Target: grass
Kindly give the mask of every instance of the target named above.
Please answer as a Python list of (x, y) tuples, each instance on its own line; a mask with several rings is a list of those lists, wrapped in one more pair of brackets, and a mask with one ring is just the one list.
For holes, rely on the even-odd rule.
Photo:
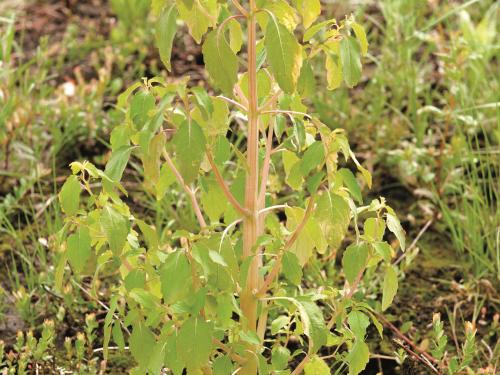
[[(439, 293), (434, 290), (431, 299), (446, 298), (454, 294), (453, 282), (461, 285), (460, 301), (475, 300), (472, 312), (464, 308), (463, 316), (476, 321), (493, 353), (499, 352), (495, 344), (498, 327), (492, 312), (498, 304), (497, 292), (481, 289), (482, 278), (496, 285), (500, 278), (500, 110), (498, 18), (499, 6), (492, 0), (475, 0), (464, 2), (430, 2), (422, 0), (386, 0), (365, 7), (362, 12), (369, 27), (370, 55), (361, 90), (338, 90), (332, 94), (320, 89), (310, 103), (329, 126), (347, 128), (359, 157), (375, 171), (375, 189), (394, 200), (404, 191), (403, 199), (394, 203), (405, 212), (404, 226), (413, 238), (429, 219), (434, 223), (413, 250), (424, 247), (430, 258), (440, 256), (455, 265), (439, 267), (456, 276), (456, 280), (437, 270), (430, 277), (438, 277), (446, 282), (436, 282)], [(92, 284), (100, 294), (85, 293), (74, 282), (86, 288), (88, 280), (67, 282), (63, 296), (53, 292), (58, 254), (56, 234), (64, 223), (56, 197), (70, 161), (88, 159), (99, 164), (105, 161), (109, 131), (118, 123), (120, 115), (114, 107), (117, 94), (132, 81), (158, 73), (156, 53), (152, 49), (152, 32), (144, 16), (132, 17), (118, 1), (112, 1), (112, 9), (118, 12), (118, 22), (106, 36), (96, 33), (83, 37), (75, 24), (69, 24), (60, 39), (59, 54), (54, 55), (51, 36), (42, 36), (35, 51), (24, 50), (23, 42), (30, 36), (15, 31), (16, 19), (29, 16), (20, 13), (0, 16), (0, 328), (7, 315), (19, 317), (27, 328), (42, 332), (44, 318), (59, 319), (58, 339), (61, 343), (67, 334), (75, 346), (85, 328), (85, 315), (103, 308), (90, 294), (106, 303), (111, 294), (112, 276), (106, 275)], [(159, 203), (152, 197), (132, 194), (138, 212), (149, 218), (168, 235), (172, 229), (171, 216), (176, 215), (182, 219), (192, 216), (181, 210), (174, 211), (172, 207), (179, 199), (179, 192), (172, 191)], [(409, 296), (418, 291), (423, 303), (415, 309), (442, 309), (454, 334), (460, 337), (462, 324), (452, 304), (436, 305), (425, 299), (425, 288), (421, 289), (410, 265), (406, 282)], [(416, 341), (425, 342), (430, 316), (411, 333)], [(344, 6), (328, 5), (326, 9), (342, 16), (350, 9), (347, 2)], [(0, 336), (12, 347), (17, 333), (7, 329)], [(441, 253), (443, 243), (450, 244), (451, 252)], [(93, 353), (85, 360), (96, 368)], [(142, 183), (138, 177), (128, 182), (132, 186)], [(116, 361), (129, 366), (128, 360), (118, 356)], [(92, 346), (98, 349), (100, 343), (98, 339)], [(489, 357), (480, 362), (485, 367)], [(64, 305), (64, 314), (57, 306)]]

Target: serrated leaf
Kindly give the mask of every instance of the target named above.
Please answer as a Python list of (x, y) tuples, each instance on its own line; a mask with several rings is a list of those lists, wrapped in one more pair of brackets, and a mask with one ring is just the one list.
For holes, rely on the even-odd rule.
[(397, 292), (398, 287), (398, 283), (397, 272), (393, 265), (387, 265), (384, 276), (383, 286), (382, 309), (383, 310), (387, 309), (391, 304)]
[(167, 304), (175, 303), (186, 296), (191, 292), (191, 271), (189, 263), (184, 252), (180, 250), (178, 250), (173, 253), (170, 253), (160, 270), (161, 289), (164, 299)]
[(349, 365), (349, 375), (357, 375), (364, 370), (369, 360), (369, 349), (366, 343), (360, 340), (356, 340), (347, 357), (347, 361)]
[(324, 360), (317, 356), (312, 357), (307, 363), (304, 368), (305, 375), (329, 375), (331, 374), (330, 369)]
[(171, 72), (171, 58), (172, 46), (176, 31), (177, 27), (176, 23), (177, 15), (177, 10), (174, 4), (169, 7), (165, 7), (161, 13), (156, 26), (156, 43), (159, 50), (160, 57), (167, 70)]
[(113, 151), (109, 160), (107, 164), (104, 172), (112, 181), (119, 182), (121, 179), (126, 166), (130, 157), (131, 151), (133, 147), (129, 146), (120, 146), (117, 150)]
[(70, 264), (76, 272), (81, 272), (84, 268), (85, 265), (91, 254), (91, 239), (88, 228), (81, 227), (73, 234), (68, 237), (67, 242), (68, 260)]
[(370, 323), (369, 318), (365, 314), (360, 311), (354, 310), (349, 313), (348, 318), (348, 323), (351, 330), (354, 334), (359, 340), (363, 340), (366, 333), (366, 330)]
[(190, 124), (186, 119), (177, 131), (173, 139), (176, 152), (176, 160), (178, 168), (185, 182), (188, 184), (194, 181), (198, 174), (200, 166), (204, 156), (206, 145), (205, 137), (199, 125), (193, 120)]
[(343, 38), (340, 43), (340, 57), (341, 57), (344, 80), (348, 87), (352, 87), (358, 83), (361, 77), (362, 70), (360, 56), (360, 47), (357, 40), (350, 36)]
[(362, 55), (364, 56), (367, 54), (368, 50), (368, 43), (366, 34), (364, 29), (362, 25), (359, 24), (354, 22), (351, 26), (353, 30), (360, 45)]
[(294, 285), (300, 285), (302, 278), (302, 269), (300, 265), (299, 261), (296, 255), (290, 251), (286, 251), (283, 255), (282, 262), (282, 271), (286, 279)]
[(76, 214), (79, 208), (80, 201), (81, 187), (78, 178), (74, 175), (70, 175), (67, 179), (63, 185), (59, 194), (59, 199), (63, 212), (68, 215), (72, 215)]
[(296, 0), (296, 7), (302, 17), (305, 30), (308, 29), (316, 19), (317, 19), (321, 12), (321, 5), (320, 0)]
[(134, 358), (137, 362), (141, 368), (145, 369), (148, 365), (152, 348), (156, 345), (155, 335), (142, 323), (134, 325), (132, 333), (129, 339), (129, 344), (130, 350)]
[(149, 119), (149, 114), (155, 107), (155, 97), (148, 91), (142, 90), (134, 94), (130, 103), (130, 117), (133, 122), (139, 130)]
[(186, 365), (188, 369), (188, 374), (191, 370), (195, 370), (199, 369), (208, 362), (212, 349), (212, 325), (208, 323), (203, 319), (199, 317), (192, 317), (183, 324), (179, 331), (177, 339), (177, 351), (178, 355)]
[(207, 36), (202, 48), (203, 55), (206, 68), (216, 87), (222, 90), (226, 95), (231, 96), (232, 94), (233, 88), (237, 81), (238, 65), (238, 60), (236, 55), (226, 40), (223, 32), (216, 30), (212, 30)]
[(400, 246), (403, 251), (405, 250), (405, 233), (401, 225), (399, 220), (395, 215), (388, 213), (387, 212), (386, 218), (387, 226), (390, 231), (395, 235), (399, 242)]
[(270, 15), (266, 31), (264, 44), (270, 66), (279, 85), (286, 93), (294, 93), (299, 76), (302, 64), (302, 49), (292, 33), (276, 19), (275, 15)]
[(342, 261), (343, 268), (346, 278), (350, 285), (352, 285), (360, 273), (366, 265), (368, 254), (368, 246), (364, 243), (359, 244), (352, 244), (345, 250)]
[(111, 250), (115, 254), (120, 254), (129, 233), (130, 224), (129, 220), (122, 215), (112, 207), (108, 205), (101, 210), (100, 221), (102, 229), (106, 236), (107, 241)]

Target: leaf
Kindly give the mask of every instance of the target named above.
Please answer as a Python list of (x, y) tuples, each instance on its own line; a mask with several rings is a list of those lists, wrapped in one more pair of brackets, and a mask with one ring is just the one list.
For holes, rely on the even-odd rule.
[(70, 264), (76, 272), (81, 272), (86, 264), (87, 261), (91, 254), (91, 238), (88, 229), (84, 227), (82, 227), (77, 230), (77, 232), (69, 236), (67, 242), (68, 260)]
[(386, 242), (376, 242), (372, 243), (373, 247), (377, 253), (378, 254), (383, 258), (385, 262), (390, 262), (392, 257), (393, 250), (391, 246)]
[(132, 148), (132, 146), (120, 146), (117, 150), (113, 151), (109, 160), (106, 165), (104, 173), (113, 181), (118, 182), (121, 180), (123, 173), (128, 162)]
[(364, 29), (363, 26), (355, 22), (351, 24), (351, 26), (353, 30), (360, 45), (362, 55), (364, 56), (367, 54), (368, 50), (368, 43), (366, 34)]
[(364, 236), (368, 238), (369, 240), (374, 241), (382, 241), (385, 231), (385, 221), (381, 218), (367, 218), (364, 223)]
[(69, 215), (75, 215), (79, 208), (80, 201), (81, 187), (77, 177), (78, 176), (72, 175), (67, 178), (67, 179), (63, 185), (59, 194), (59, 199), (63, 212)]
[(155, 335), (142, 323), (134, 325), (132, 333), (129, 339), (129, 344), (130, 350), (135, 360), (136, 360), (140, 367), (144, 369), (148, 366), (151, 352), (156, 344)]
[(155, 186), (156, 192), (156, 199), (159, 201), (164, 197), (168, 189), (176, 180), (175, 176), (172, 170), (169, 165), (165, 163), (162, 166), (160, 170), (159, 181)]
[(192, 317), (183, 324), (179, 331), (177, 341), (177, 353), (187, 366), (189, 374), (191, 369), (195, 370), (200, 368), (208, 362), (212, 349), (212, 326), (203, 319), (199, 317)]
[(350, 215), (350, 209), (348, 204), (344, 198), (336, 194), (325, 192), (317, 200), (316, 210), (315, 210), (314, 215), (325, 238), (328, 244), (335, 250), (339, 248), (344, 238), (351, 220)]
[(191, 291), (191, 270), (186, 255), (181, 249), (167, 255), (167, 258), (160, 270), (161, 289), (164, 299), (167, 304), (172, 304), (187, 296)]
[(229, 355), (219, 355), (213, 362), (213, 374), (216, 375), (223, 375), (232, 374), (233, 372), (233, 367), (232, 362)]
[(210, 32), (206, 38), (202, 48), (203, 55), (206, 68), (216, 87), (220, 89), (227, 95), (231, 96), (232, 94), (233, 88), (238, 79), (237, 77), (238, 69), (238, 60), (236, 55), (224, 37), (224, 33), (217, 29)]
[(123, 216), (111, 206), (107, 205), (102, 209), (100, 219), (101, 226), (106, 236), (107, 241), (112, 252), (116, 255), (120, 253), (127, 239), (129, 233), (130, 223), (128, 219)]
[(316, 19), (317, 19), (321, 12), (321, 5), (320, 0), (296, 0), (296, 7), (302, 17), (305, 30), (308, 29)]
[(297, 256), (293, 253), (289, 251), (285, 251), (283, 255), (282, 262), (282, 271), (286, 279), (294, 285), (300, 285), (302, 278), (302, 269), (299, 263)]
[(340, 54), (342, 65), (344, 80), (346, 82), (347, 86), (352, 87), (358, 83), (361, 77), (361, 73), (360, 48), (357, 40), (350, 36), (349, 36), (342, 39), (340, 43)]
[(356, 375), (360, 373), (360, 372), (364, 370), (369, 360), (369, 349), (366, 343), (360, 340), (356, 340), (356, 341), (347, 357), (347, 361), (349, 365), (349, 375)]
[[(197, 1), (191, 1), (191, 5), (188, 6), (184, 0), (176, 0), (177, 9), (179, 13), (180, 18), (186, 22), (191, 35), (198, 44), (201, 42), (202, 37), (208, 29), (209, 27), (214, 25), (216, 20), (216, 11), (217, 5), (215, 0), (203, 1), (195, 0)], [(207, 6), (203, 6), (204, 3)]]
[(237, 20), (233, 19), (228, 23), (229, 33), (229, 37), (230, 41), (229, 43), (232, 50), (235, 54), (239, 52), (241, 49), (243, 42), (243, 32), (240, 24)]
[(325, 66), (327, 73), (327, 90), (333, 90), (341, 86), (342, 78), (342, 69), (341, 62), (338, 56), (331, 54), (327, 53), (325, 59)]
[(271, 359), (272, 365), (274, 370), (283, 370), (287, 368), (288, 362), (290, 359), (290, 352), (288, 348), (281, 346), (277, 345), (279, 346), (275, 346), (272, 350), (272, 355)]
[(352, 285), (358, 276), (360, 272), (364, 269), (367, 261), (368, 253), (368, 246), (364, 243), (359, 244), (352, 244), (345, 250), (342, 261), (343, 268), (346, 278), (350, 285)]
[(215, 223), (219, 222), (221, 217), (225, 210), (227, 205), (227, 200), (222, 190), (215, 180), (216, 179), (208, 179), (204, 182), (206, 182), (207, 188), (208, 191), (203, 191), (201, 198), (201, 203), (205, 212), (209, 218), (211, 222)]
[(330, 369), (324, 360), (317, 356), (314, 356), (307, 362), (304, 368), (305, 375), (329, 375), (331, 374)]
[(370, 323), (369, 318), (365, 314), (360, 311), (354, 310), (349, 313), (348, 318), (348, 323), (350, 328), (353, 332), (357, 339), (363, 340), (366, 333), (366, 330)]
[(271, 322), (271, 333), (272, 335), (276, 335), (282, 328), (290, 322), (290, 318), (287, 316), (286, 316), (283, 315), (278, 317)]
[(342, 178), (344, 185), (346, 186), (353, 197), (353, 198), (357, 200), (359, 204), (363, 204), (363, 199), (362, 197), (361, 190), (355, 176), (354, 175), (349, 169), (343, 168), (338, 171), (338, 172)]
[(394, 215), (390, 213), (387, 213), (386, 218), (387, 226), (390, 231), (395, 235), (399, 242), (400, 246), (403, 251), (405, 250), (405, 233), (402, 227), (398, 218)]
[(264, 43), (268, 59), (270, 66), (279, 85), (286, 93), (294, 93), (299, 76), (302, 64), (302, 48), (293, 35), (286, 27), (279, 23), (274, 15), (270, 14), (269, 18), (269, 22), (266, 29), (265, 39)]
[(327, 340), (327, 334), (328, 330), (326, 327), (321, 309), (317, 306), (315, 302), (299, 300), (299, 309), (301, 316), (301, 320), (304, 326), (304, 333), (309, 337), (310, 345), (308, 350), (309, 354), (316, 353), (320, 348), (326, 344)]
[(149, 119), (149, 112), (155, 108), (155, 99), (153, 95), (148, 91), (141, 90), (136, 93), (132, 98), (130, 105), (130, 117), (132, 121), (138, 129), (142, 128)]
[(206, 148), (206, 141), (203, 132), (198, 124), (193, 120), (190, 125), (186, 119), (181, 125), (177, 131), (173, 139), (176, 152), (176, 159), (179, 170), (186, 183), (189, 184), (196, 179)]
[(167, 70), (171, 72), (171, 58), (172, 46), (173, 42), (176, 32), (177, 27), (176, 22), (177, 14), (177, 10), (174, 4), (169, 7), (165, 7), (161, 13), (156, 26), (156, 43), (159, 50), (160, 57)]
[(397, 292), (398, 286), (398, 281), (397, 272), (393, 265), (387, 265), (384, 276), (383, 285), (382, 308), (382, 310), (386, 310), (391, 304)]

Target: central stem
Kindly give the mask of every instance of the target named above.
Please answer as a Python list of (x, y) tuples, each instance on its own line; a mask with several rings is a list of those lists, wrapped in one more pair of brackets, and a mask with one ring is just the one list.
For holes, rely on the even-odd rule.
[[(261, 262), (258, 251), (255, 247), (256, 241), (262, 229), (258, 218), (259, 204), (258, 200), (259, 172), (258, 152), (259, 148), (259, 127), (257, 93), (256, 38), (255, 1), (249, 0), (249, 7), (247, 35), (248, 39), (248, 71), (249, 93), (247, 149), (247, 169), (245, 187), (245, 196), (244, 205), (249, 214), (245, 216), (243, 223), (243, 258), (254, 256), (249, 268), (246, 285), (241, 296), (241, 307), (245, 320), (245, 329), (256, 332), (257, 326), (257, 300), (254, 291), (258, 290), (259, 284), (258, 269)], [(255, 359), (254, 348), (249, 348), (248, 362), (242, 367), (241, 375), (254, 375), (257, 371), (257, 364)]]

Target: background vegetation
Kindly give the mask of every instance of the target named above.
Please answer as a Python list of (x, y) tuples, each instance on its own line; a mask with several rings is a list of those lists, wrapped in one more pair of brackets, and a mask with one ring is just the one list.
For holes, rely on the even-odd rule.
[[(373, 189), (366, 193), (384, 197), (396, 209), (407, 233), (408, 249), (397, 261), (401, 266), (398, 295), (384, 317), (384, 340), (380, 343), (373, 331), (374, 354), (365, 373), (427, 373), (425, 368), (407, 350), (431, 352), (435, 358), (470, 357), (474, 373), (495, 373), (499, 356), (500, 208), (500, 115), (498, 2), (487, 0), (458, 1), (388, 0), (323, 2), (323, 13), (340, 19), (354, 11), (366, 28), (370, 45), (361, 84), (353, 90), (340, 88), (332, 93), (318, 86), (307, 103), (328, 127), (346, 129), (355, 155), (374, 175)], [(51, 373), (99, 373), (102, 368), (102, 331), (114, 275), (104, 275), (92, 283), (89, 278), (70, 278), (62, 293), (56, 292), (57, 233), (64, 223), (57, 195), (68, 173), (68, 164), (75, 160), (88, 160), (100, 167), (109, 159), (109, 135), (120, 116), (116, 103), (118, 94), (141, 77), (164, 75), (154, 41), (154, 31), (149, 0), (26, 1), (22, 3), (7, 0), (0, 3), (0, 341), (0, 370)], [(124, 185), (136, 213), (168, 228), (172, 216), (188, 225), (192, 217), (186, 209), (172, 210), (178, 192), (171, 191), (159, 202), (141, 189), (140, 167), (131, 162)], [(190, 85), (208, 86), (200, 49), (183, 29), (175, 38), (170, 79), (188, 75)], [(106, 372), (122, 373), (135, 365), (128, 353), (112, 349)], [(470, 347), (470, 334), (477, 329), (476, 344)], [(317, 76), (324, 76), (323, 65), (313, 67)]]

